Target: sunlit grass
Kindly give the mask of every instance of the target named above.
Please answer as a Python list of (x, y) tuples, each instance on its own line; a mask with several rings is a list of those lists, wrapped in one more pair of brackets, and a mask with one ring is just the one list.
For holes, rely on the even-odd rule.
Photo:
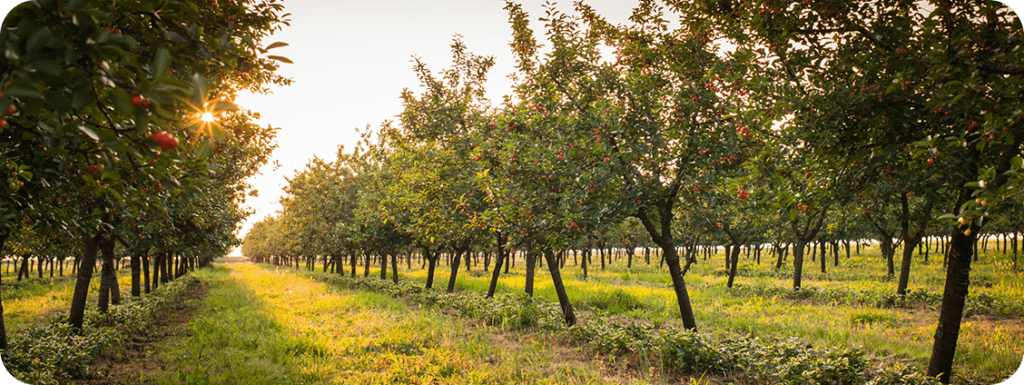
[[(834, 267), (832, 255), (827, 256), (827, 273), (820, 273), (820, 261), (812, 261), (809, 253), (805, 258), (803, 287), (824, 289), (837, 297), (828, 301), (737, 295), (736, 290), (726, 288), (727, 276), (721, 251), (705, 261), (702, 256), (686, 275), (689, 292), (700, 330), (713, 335), (726, 336), (738, 333), (777, 338), (795, 337), (816, 345), (862, 348), (872, 357), (908, 359), (924, 367), (930, 355), (938, 316), (938, 308), (879, 308), (871, 304), (849, 302), (864, 295), (879, 297), (895, 293), (896, 278), (887, 276), (885, 260), (881, 258), (877, 246), (872, 245), (847, 259), (843, 250), (839, 267)], [(602, 271), (599, 264), (592, 264), (586, 281), (582, 280), (582, 272), (570, 256), (563, 270), (563, 279), (573, 305), (578, 309), (649, 323), (680, 326), (678, 306), (665, 268), (659, 268), (655, 253), (649, 266), (640, 258), (634, 259), (633, 269), (626, 269), (625, 258), (617, 259)], [(990, 320), (991, 315), (965, 318), (954, 363), (958, 371), (986, 375), (1011, 374), (1019, 365), (1024, 354), (1024, 324), (1019, 313)], [(970, 296), (986, 295), (1017, 304), (1024, 295), (1024, 277), (1013, 270), (1009, 255), (988, 250), (973, 264)], [(736, 286), (762, 285), (788, 289), (792, 286), (792, 256), (778, 270), (774, 269), (775, 260), (765, 252), (759, 265), (741, 254)], [(915, 256), (908, 288), (941, 296), (945, 277), (941, 254), (932, 252), (927, 263), (921, 256)], [(490, 277), (481, 264), (459, 272), (456, 288), (486, 292)], [(521, 258), (510, 272), (499, 279), (498, 292), (522, 292), (524, 285), (524, 263)], [(551, 301), (557, 301), (546, 267), (538, 266), (535, 281), (535, 296)], [(426, 282), (426, 273), (414, 262), (414, 269), (400, 269), (400, 277), (422, 283)], [(434, 278), (434, 287), (444, 290), (450, 272), (449, 267), (440, 262)], [(902, 250), (897, 250), (897, 270)]]
[(205, 271), (199, 276), (211, 284), (205, 307), (191, 324), (193, 335), (168, 351), (165, 356), (174, 360), (176, 369), (154, 376), (158, 383), (327, 383), (350, 384), (431, 383), (608, 383), (595, 368), (559, 362), (558, 353), (547, 346), (535, 346), (537, 342), (522, 346), (484, 326), (471, 326), (473, 320), (458, 320), (437, 311), (419, 309), (387, 295), (341, 290), (306, 277), (296, 270), (281, 270), (245, 264), (234, 264)]
[[(64, 277), (55, 276), (51, 279), (46, 273), (43, 278), (38, 278), (34, 271), (31, 277), (18, 282), (16, 272), (13, 278), (4, 277), (2, 296), (5, 326), (8, 333), (16, 333), (28, 327), (40, 324), (53, 316), (60, 314), (66, 315), (70, 307), (76, 281), (75, 276), (70, 274), (70, 269), (66, 269)], [(131, 282), (130, 269), (126, 267), (118, 270), (118, 281), (122, 297), (130, 296)], [(100, 280), (99, 275), (99, 268), (90, 280), (88, 306), (95, 307)]]

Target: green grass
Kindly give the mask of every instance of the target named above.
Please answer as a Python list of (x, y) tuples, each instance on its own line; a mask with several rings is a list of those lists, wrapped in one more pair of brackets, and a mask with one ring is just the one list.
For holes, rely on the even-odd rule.
[(209, 292), (204, 306), (190, 324), (193, 335), (164, 351), (164, 358), (173, 363), (168, 371), (143, 378), (161, 384), (184, 383), (202, 384), (231, 383), (322, 383), (367, 384), (417, 383), (608, 383), (594, 365), (585, 365), (566, 358), (543, 337), (520, 343), (518, 336), (502, 334), (495, 329), (451, 317), (434, 310), (419, 309), (387, 295), (342, 290), (295, 273), (246, 264), (233, 264), (201, 271), (196, 275), (209, 283)]
[[(48, 272), (44, 274), (44, 278), (39, 278), (33, 270), (32, 276), (19, 282), (16, 272), (12, 278), (4, 277), (2, 283), (2, 296), (5, 326), (8, 333), (16, 333), (29, 327), (39, 325), (42, 321), (62, 312), (66, 314), (70, 306), (76, 280), (75, 276), (70, 274), (70, 267), (66, 266), (65, 276), (48, 277)], [(117, 272), (122, 298), (130, 295), (131, 284), (130, 269), (126, 266)], [(89, 293), (89, 304), (95, 307), (96, 298), (99, 288), (99, 270), (97, 270), (90, 282)]]
[[(941, 256), (932, 252), (929, 263), (916, 256), (911, 272), (909, 290), (923, 299), (900, 306), (889, 302), (895, 296), (896, 278), (887, 276), (885, 262), (874, 245), (849, 259), (842, 252), (838, 269), (829, 256), (826, 274), (819, 271), (819, 263), (806, 256), (803, 281), (804, 292), (792, 294), (792, 262), (789, 258), (777, 272), (765, 253), (759, 266), (741, 255), (735, 289), (726, 288), (726, 276), (722, 252), (707, 260), (700, 260), (685, 276), (700, 331), (719, 337), (741, 334), (780, 339), (792, 337), (817, 345), (860, 348), (876, 359), (901, 359), (924, 368), (930, 355), (938, 314), (937, 306), (945, 279)], [(1024, 355), (1024, 279), (1008, 261), (1012, 257), (990, 250), (972, 265), (972, 282), (968, 310), (994, 314), (968, 315), (963, 324), (954, 365), (961, 377), (996, 382), (1006, 378), (1018, 368)], [(582, 280), (582, 272), (570, 258), (562, 272), (571, 301), (577, 309), (659, 325), (679, 325), (677, 304), (666, 269), (658, 269), (655, 255), (649, 267), (638, 257), (631, 269), (626, 269), (625, 258), (617, 259), (602, 271), (599, 264), (591, 265), (588, 280)], [(456, 287), (460, 290), (486, 291), (490, 276), (480, 265), (460, 272)], [(522, 292), (524, 262), (520, 259), (510, 273), (499, 280), (498, 292)], [(550, 301), (557, 301), (547, 269), (538, 267), (534, 295)], [(400, 277), (424, 284), (427, 273), (414, 261), (411, 271), (401, 260)], [(445, 288), (450, 271), (449, 267), (440, 262), (435, 275), (435, 287)], [(371, 268), (371, 276), (380, 272)], [(901, 250), (897, 250), (897, 267)]]

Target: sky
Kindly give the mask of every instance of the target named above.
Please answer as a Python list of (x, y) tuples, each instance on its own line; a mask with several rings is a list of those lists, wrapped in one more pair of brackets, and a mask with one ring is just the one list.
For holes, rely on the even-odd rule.
[[(269, 165), (251, 182), (260, 194), (246, 203), (256, 211), (243, 226), (240, 237), (256, 222), (280, 209), (278, 201), (287, 178), (302, 169), (313, 156), (328, 160), (334, 160), (340, 144), (350, 151), (358, 141), (357, 129), (377, 128), (386, 120), (395, 120), (402, 108), (400, 96), (403, 89), (419, 90), (419, 82), (413, 71), (413, 56), (420, 58), (434, 74), (451, 66), (451, 44), (457, 34), (471, 53), (495, 57), (496, 63), (489, 75), (488, 98), (497, 103), (512, 89), (508, 76), (514, 69), (513, 54), (508, 44), (511, 40), (511, 30), (502, 0), (448, 0), (440, 1), (358, 0), (336, 1), (314, 0), (285, 0), (286, 12), (290, 13), (291, 25), (276, 33), (265, 42), (284, 41), (290, 45), (271, 52), (290, 58), (295, 64), (283, 64), (278, 73), (295, 80), (291, 86), (274, 89), (271, 95), (242, 95), (235, 103), (262, 114), (262, 123), (280, 127), (274, 158), (280, 166)], [(589, 3), (613, 23), (625, 23), (637, 0), (602, 0)], [(533, 20), (531, 24), (536, 31), (543, 26), (536, 19), (544, 14), (543, 1), (523, 1), (523, 6)], [(571, 11), (571, 2), (559, 3), (559, 10)]]

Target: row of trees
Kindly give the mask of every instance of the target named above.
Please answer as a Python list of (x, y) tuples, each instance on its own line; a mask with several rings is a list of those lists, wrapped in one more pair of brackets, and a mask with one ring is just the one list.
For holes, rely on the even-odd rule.
[(453, 67), (436, 75), (416, 61), (423, 92), (402, 91), (404, 109), (395, 121), (385, 121), (377, 132), (366, 131), (359, 147), (332, 162), (316, 159), (289, 181), (281, 215), (258, 223), (245, 239), (242, 252), (258, 260), (325, 256), (338, 267), (348, 259), (354, 275), (358, 256), (379, 255), (382, 278), (404, 248), (416, 247), (429, 264), (429, 287), (440, 249), (451, 251), (451, 291), (463, 256), (473, 248), (496, 248), (490, 296), (511, 248), (526, 250), (528, 288), (537, 255), (545, 259), (568, 324), (576, 320), (560, 278), (558, 251), (573, 248), (587, 250), (607, 232), (617, 227), (638, 228), (661, 250), (677, 299), (684, 328), (697, 328), (684, 277), (696, 244), (729, 244), (730, 285), (735, 275), (740, 245), (771, 243), (791, 245), (794, 290), (800, 289), (805, 246), (814, 239), (847, 240), (863, 237), (865, 228), (874, 229), (894, 275), (896, 242), (903, 243), (897, 292), (906, 293), (913, 252), (925, 235), (942, 231), (949, 236), (946, 284), (929, 372), (948, 382), (967, 290), (975, 240), (983, 228), (1017, 234), (1023, 228), (1020, 217), (1023, 49), (1020, 23), (1011, 10), (996, 1), (966, 2), (811, 2), (718, 0), (689, 2), (668, 1), (667, 9), (680, 25), (672, 29), (665, 8), (643, 0), (626, 25), (612, 25), (582, 1), (570, 15), (548, 6), (542, 20), (548, 46), (541, 45), (520, 5), (507, 3), (517, 68), (515, 89), (497, 107), (484, 98), (484, 82), (494, 59), (470, 54), (457, 38), (453, 46)]
[[(114, 265), (115, 255), (129, 255), (132, 272), (132, 295), (140, 295), (140, 272), (148, 281), (149, 261), (153, 257), (153, 283), (163, 282), (187, 268), (205, 264), (239, 243), (232, 233), (248, 213), (239, 205), (252, 190), (245, 182), (269, 157), (276, 129), (254, 125), (256, 113), (235, 108), (233, 101), (238, 90), (264, 92), (267, 85), (290, 83), (274, 73), (283, 58), (266, 54), (285, 43), (264, 44), (264, 39), (287, 23), (276, 0), (246, 0), (167, 2), (131, 2), (43, 0), (23, 3), (8, 13), (0, 32), (0, 92), (0, 179), (0, 253), (24, 260), (73, 257), (79, 267), (68, 322), (81, 329), (89, 284), (98, 259), (101, 263), (100, 312), (120, 300)], [(8, 348), (0, 306), (0, 349)]]

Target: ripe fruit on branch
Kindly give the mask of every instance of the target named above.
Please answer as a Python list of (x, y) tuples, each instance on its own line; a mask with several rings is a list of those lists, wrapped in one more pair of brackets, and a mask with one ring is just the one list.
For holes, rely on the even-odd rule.
[(742, 190), (739, 190), (738, 198), (742, 200), (744, 200), (748, 199), (748, 193), (750, 193), (746, 190), (740, 189)]
[(130, 101), (132, 105), (137, 108), (149, 108), (150, 104), (149, 100), (140, 95), (132, 95)]
[(12, 104), (6, 109), (5, 114), (6, 116), (12, 115), (16, 112), (16, 108), (14, 104)]
[(166, 152), (178, 147), (179, 141), (175, 138), (167, 133), (163, 131), (159, 131), (152, 134), (152, 139), (157, 142), (161, 149)]

